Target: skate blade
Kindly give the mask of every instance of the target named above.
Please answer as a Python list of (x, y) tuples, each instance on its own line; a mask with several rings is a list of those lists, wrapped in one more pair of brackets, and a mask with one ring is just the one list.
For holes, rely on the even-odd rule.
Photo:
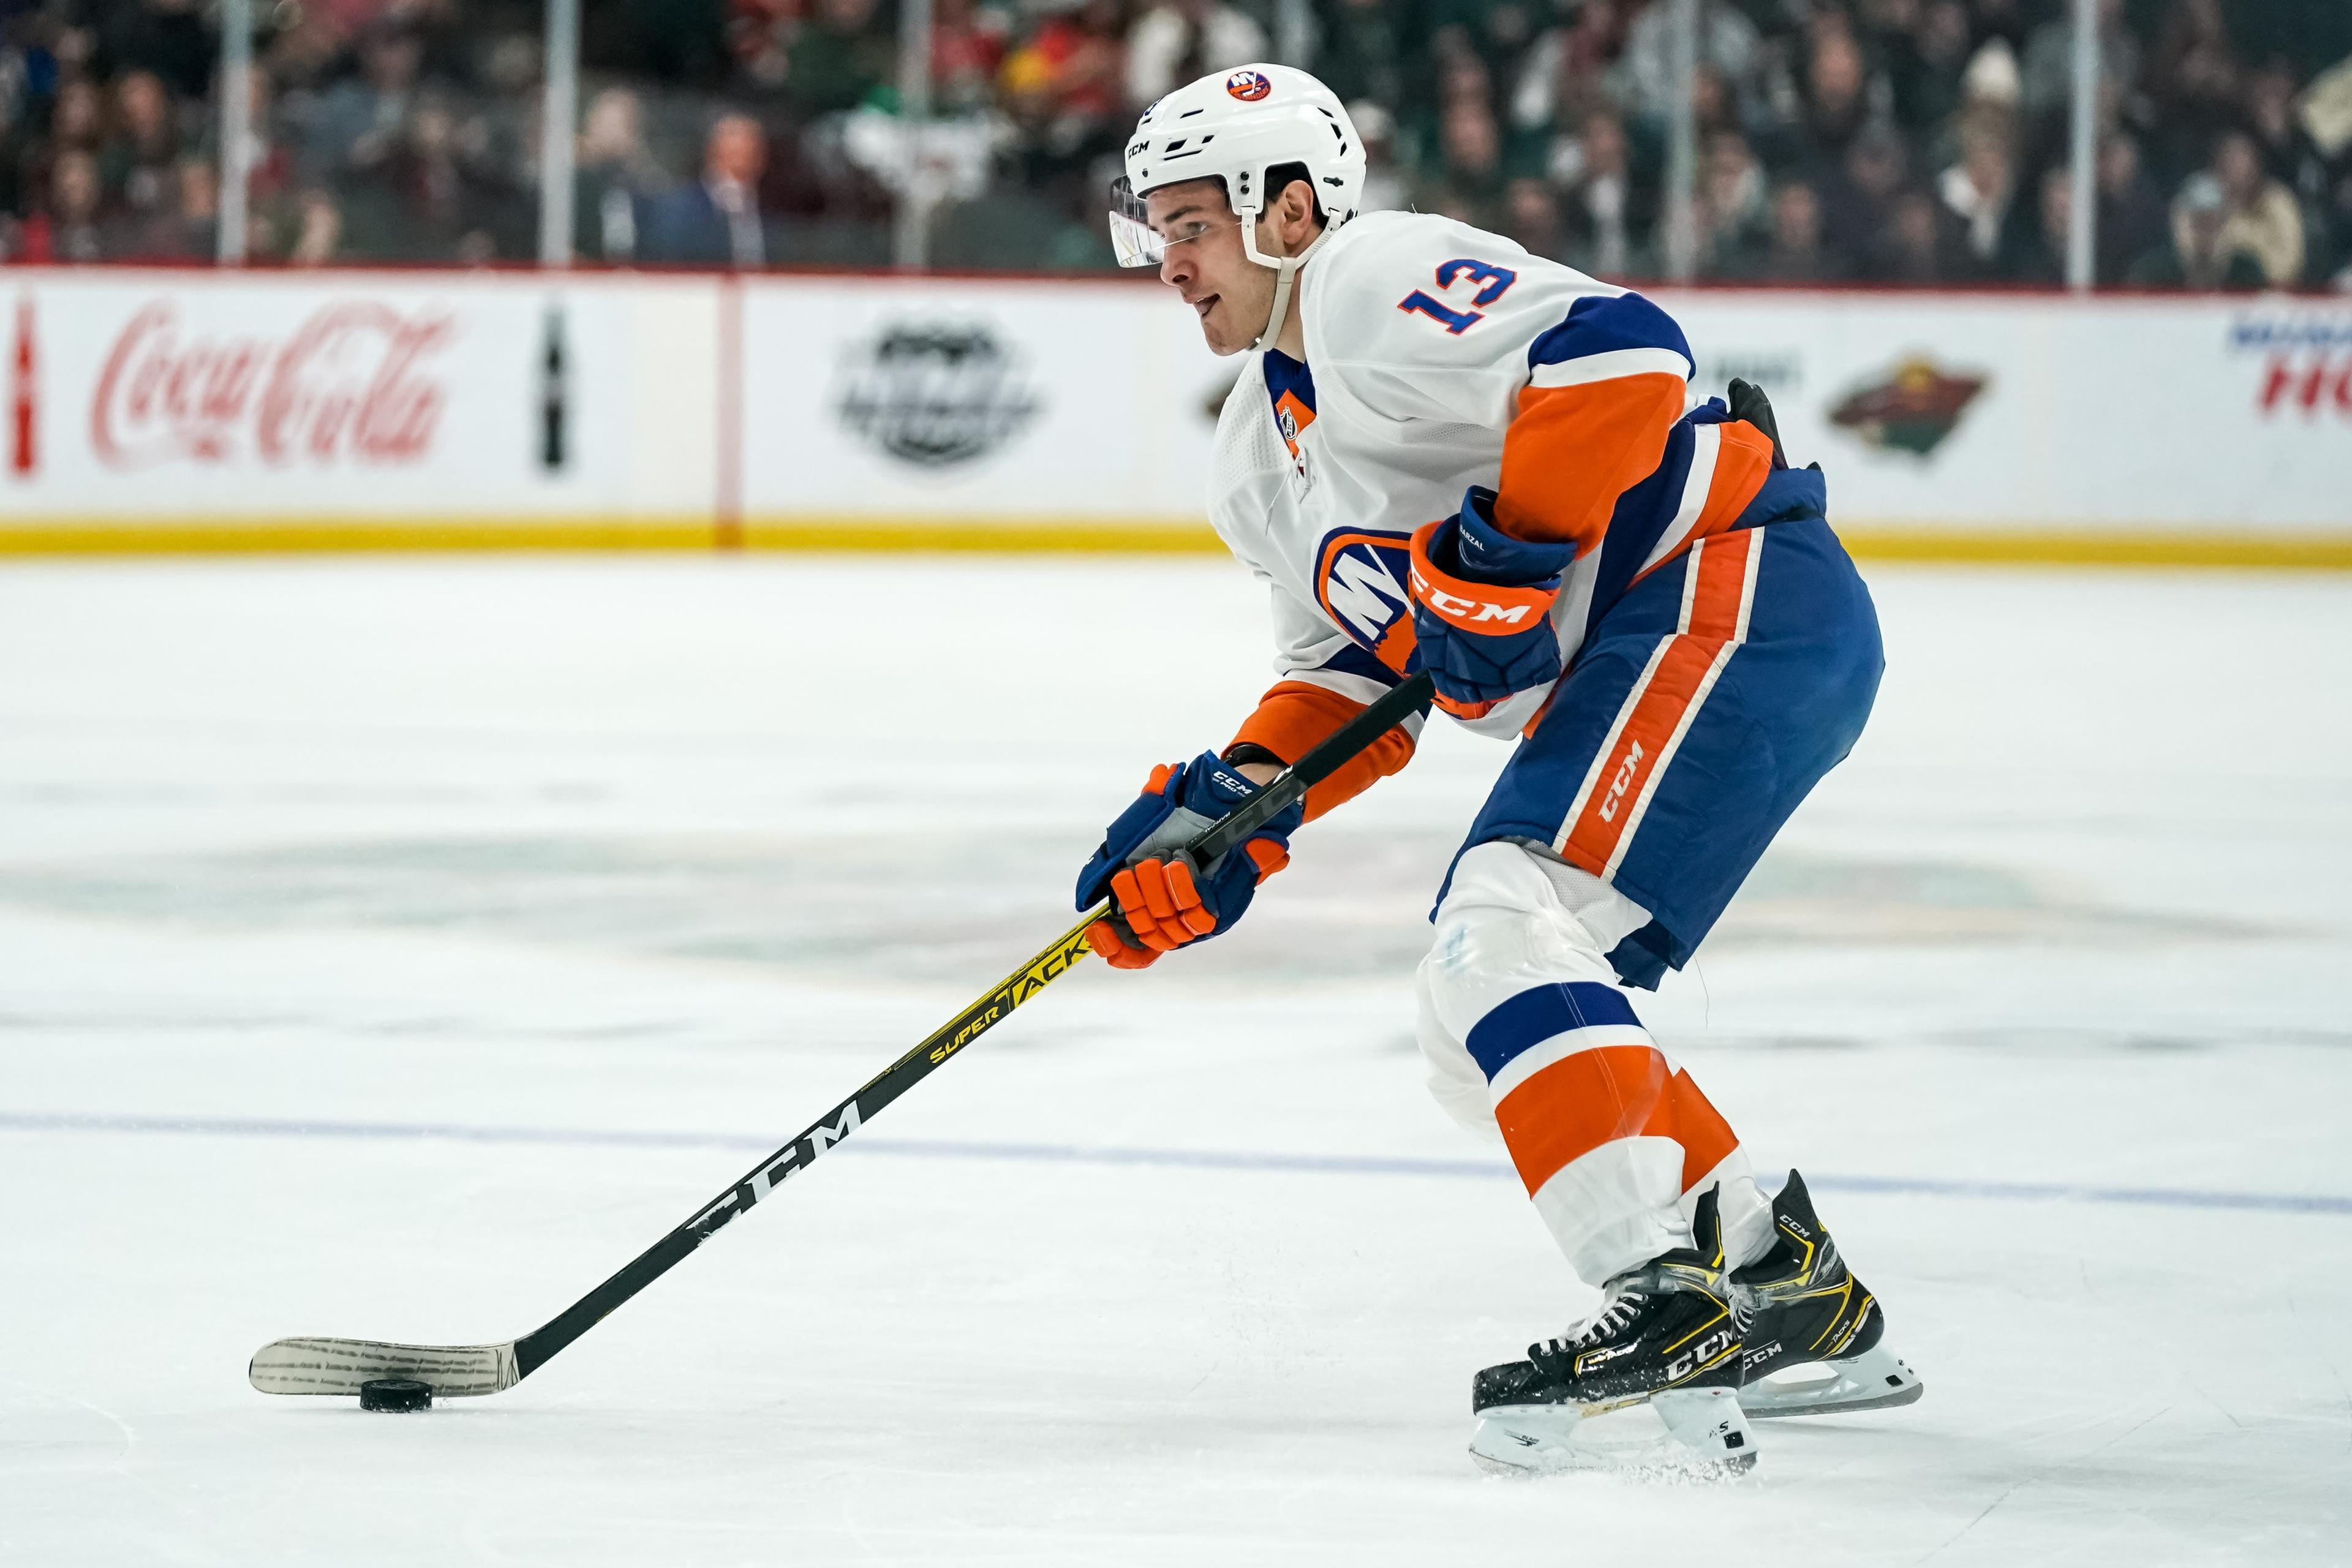
[(1657, 1480), (1721, 1480), (1745, 1474), (1756, 1462), (1757, 1446), (1733, 1390), (1667, 1390), (1636, 1405), (1591, 1409), (1572, 1405), (1496, 1406), (1483, 1412), (1468, 1448), (1474, 1462), (1491, 1473), (1524, 1477), (1595, 1470)]
[(1918, 1375), (1882, 1343), (1859, 1355), (1843, 1361), (1815, 1363), (1788, 1369), (1741, 1388), (1738, 1401), (1748, 1417), (1764, 1419), (1848, 1413), (1907, 1405), (1923, 1397), (1925, 1386)]

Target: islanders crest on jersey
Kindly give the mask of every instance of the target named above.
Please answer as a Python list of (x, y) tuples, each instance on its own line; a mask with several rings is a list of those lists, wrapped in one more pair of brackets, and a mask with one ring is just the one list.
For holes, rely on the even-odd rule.
[(1315, 584), (1319, 606), (1333, 624), (1391, 670), (1402, 676), (1416, 646), (1409, 591), (1410, 534), (1397, 532), (1342, 528), (1326, 534), (1318, 548)]

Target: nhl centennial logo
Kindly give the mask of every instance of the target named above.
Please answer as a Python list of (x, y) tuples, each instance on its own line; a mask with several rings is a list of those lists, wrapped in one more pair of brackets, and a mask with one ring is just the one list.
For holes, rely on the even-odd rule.
[(1040, 411), (1041, 399), (1024, 376), (1016, 353), (981, 325), (919, 322), (891, 325), (845, 357), (837, 411), (845, 429), (898, 460), (935, 469), (977, 459), (1006, 443)]

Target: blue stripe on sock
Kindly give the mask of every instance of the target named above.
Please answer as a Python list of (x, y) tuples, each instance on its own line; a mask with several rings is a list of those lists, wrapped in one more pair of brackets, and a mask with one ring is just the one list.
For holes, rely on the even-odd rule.
[(1520, 993), (1486, 1013), (1471, 1030), (1465, 1046), (1491, 1082), (1517, 1055), (1534, 1045), (1566, 1032), (1593, 1026), (1640, 1026), (1629, 1001), (1613, 986), (1591, 982), (1550, 983)]

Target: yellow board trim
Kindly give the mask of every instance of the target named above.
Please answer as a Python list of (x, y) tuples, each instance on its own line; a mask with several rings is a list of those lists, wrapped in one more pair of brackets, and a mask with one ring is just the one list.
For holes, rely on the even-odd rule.
[(2352, 532), (2325, 531), (2014, 531), (1839, 526), (1839, 535), (1856, 559), (1948, 563), (2247, 568), (2352, 571)]
[[(1224, 547), (1212, 530), (1194, 521), (1044, 520), (1003, 517), (963, 520), (837, 516), (761, 517), (726, 526), (707, 516), (612, 518), (288, 518), (266, 520), (0, 521), (0, 556), (141, 555), (375, 552), (751, 550), (786, 552), (1145, 554), (1219, 553)], [(1954, 564), (2195, 567), (2352, 571), (2352, 531), (1994, 530), (1862, 524), (1839, 527), (1847, 547), (1861, 560)]]

